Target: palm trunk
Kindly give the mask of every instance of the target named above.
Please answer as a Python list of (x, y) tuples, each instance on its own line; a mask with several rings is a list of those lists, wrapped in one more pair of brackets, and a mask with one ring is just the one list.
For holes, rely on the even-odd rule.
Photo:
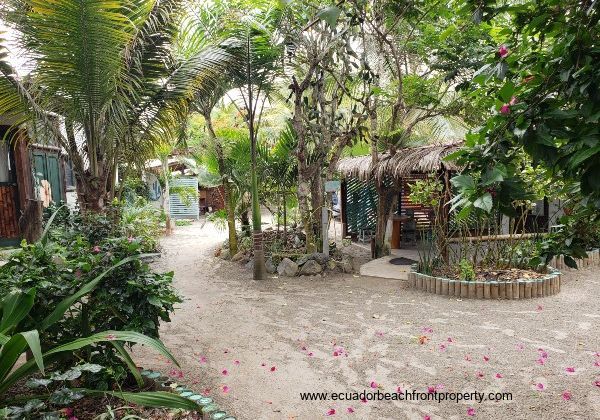
[(165, 213), (166, 217), (166, 235), (170, 235), (173, 231), (173, 229), (170, 212), (170, 193), (169, 176), (168, 161), (168, 157), (162, 159), (162, 167), (165, 180), (165, 188), (163, 204), (163, 209)]

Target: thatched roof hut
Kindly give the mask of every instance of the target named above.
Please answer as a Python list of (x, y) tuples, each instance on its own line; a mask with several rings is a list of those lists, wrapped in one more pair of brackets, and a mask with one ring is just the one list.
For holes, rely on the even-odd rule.
[(387, 175), (395, 178), (399, 178), (408, 175), (413, 172), (422, 173), (427, 173), (436, 171), (440, 169), (455, 171), (461, 169), (453, 162), (442, 160), (450, 154), (458, 150), (462, 146), (462, 142), (444, 145), (431, 145), (401, 149), (391, 156), (387, 153), (380, 154), (380, 161), (374, 169), (371, 164), (372, 160), (371, 155), (356, 157), (350, 157), (341, 159), (338, 164), (338, 169), (341, 174), (346, 177), (353, 177), (363, 180), (374, 178), (381, 179)]

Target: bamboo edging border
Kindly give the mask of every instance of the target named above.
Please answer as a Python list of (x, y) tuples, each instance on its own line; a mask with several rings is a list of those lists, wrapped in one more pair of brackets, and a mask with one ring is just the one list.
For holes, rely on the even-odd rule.
[[(553, 258), (548, 268), (549, 273), (541, 279), (520, 279), (510, 282), (491, 281), (487, 282), (450, 279), (418, 273), (416, 264), (412, 265), (412, 270), (408, 274), (409, 287), (435, 294), (460, 298), (477, 299), (530, 299), (555, 295), (561, 291), (561, 272), (557, 269), (569, 269), (564, 263), (564, 258), (562, 255)], [(600, 249), (596, 249), (587, 252), (587, 258), (577, 259), (578, 267), (585, 267), (600, 266)]]

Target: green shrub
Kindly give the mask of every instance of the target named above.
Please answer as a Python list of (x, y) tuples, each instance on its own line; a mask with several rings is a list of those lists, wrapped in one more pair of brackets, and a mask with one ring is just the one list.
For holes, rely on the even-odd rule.
[(462, 259), (459, 263), (460, 275), (460, 279), (463, 280), (471, 281), (475, 280), (476, 276), (473, 265), (467, 260), (466, 259)]

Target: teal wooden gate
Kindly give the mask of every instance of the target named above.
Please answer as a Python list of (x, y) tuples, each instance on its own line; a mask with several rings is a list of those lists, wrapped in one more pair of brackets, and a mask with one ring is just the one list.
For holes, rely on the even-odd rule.
[(376, 223), (377, 193), (375, 185), (372, 181), (364, 181), (354, 178), (349, 178), (346, 180), (347, 190), (346, 215), (347, 221), (347, 230), (349, 234), (358, 234), (359, 230), (368, 229), (375, 229)]
[(60, 166), (60, 159), (57, 152), (46, 151), (42, 150), (32, 150), (33, 170), (37, 181), (46, 180), (49, 182), (51, 189), (51, 197), (53, 202), (60, 203), (63, 198), (63, 186)]

